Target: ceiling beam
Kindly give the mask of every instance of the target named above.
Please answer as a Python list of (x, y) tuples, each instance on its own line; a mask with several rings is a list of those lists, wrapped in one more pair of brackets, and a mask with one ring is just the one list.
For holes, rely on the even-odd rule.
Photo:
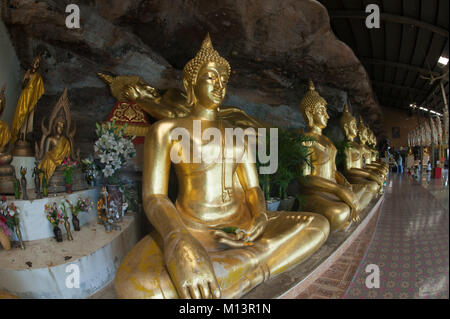
[[(423, 106), (435, 93), (438, 88), (440, 89), (440, 80), (436, 80), (433, 86), (425, 98), (420, 104), (420, 106)], [(447, 74), (447, 76), (444, 76), (442, 79), (444, 82), (445, 83), (449, 81), (448, 73), (449, 71), (449, 65), (447, 64), (443, 70), (443, 73), (441, 74)], [(438, 94), (443, 94), (440, 92), (438, 92)]]
[[(398, 62), (394, 62), (380, 59), (376, 59), (364, 57), (361, 57), (360, 60), (364, 63), (375, 65), (381, 65), (394, 68), (398, 68), (405, 69), (422, 74), (426, 76), (430, 76), (430, 71), (424, 68)], [(441, 74), (440, 73), (432, 71), (431, 70), (431, 74), (434, 76), (438, 76)]]
[[(447, 38), (449, 37), (449, 32), (448, 30), (432, 24), (419, 20), (399, 15), (392, 14), (386, 13), (381, 13), (379, 18), (383, 21), (387, 21), (401, 24), (410, 25), (428, 30), (435, 33)], [(355, 19), (367, 19), (368, 14), (362, 11), (345, 10), (347, 11), (329, 11), (329, 14), (332, 19), (346, 18)]]
[(376, 81), (372, 81), (372, 85), (375, 86), (392, 88), (397, 89), (401, 89), (410, 91), (420, 95), (428, 95), (426, 94), (430, 91), (421, 89), (409, 87), (401, 85), (391, 83)]

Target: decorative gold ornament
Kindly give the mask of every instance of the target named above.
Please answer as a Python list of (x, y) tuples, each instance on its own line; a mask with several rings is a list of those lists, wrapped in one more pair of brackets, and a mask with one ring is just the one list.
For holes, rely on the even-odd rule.
[[(246, 149), (237, 142), (229, 153), (234, 155), (225, 163), (205, 162), (203, 158), (199, 163), (191, 163), (191, 157), (181, 150), (182, 161), (178, 163), (171, 163), (170, 155), (172, 147), (180, 147), (180, 141), (170, 139), (172, 129), (183, 128), (190, 134), (190, 145), (201, 148), (204, 154), (211, 155), (215, 148), (211, 143), (193, 143), (193, 120), (201, 122), (201, 131), (211, 128), (228, 127), (229, 123), (220, 118), (219, 108), (225, 96), (226, 82), (221, 80), (228, 76), (229, 68), (213, 58), (208, 58), (198, 67), (197, 78), (194, 82), (184, 79), (188, 89), (193, 92), (194, 103), (189, 114), (181, 118), (167, 118), (153, 124), (145, 142), (143, 180), (143, 206), (146, 214), (156, 231), (142, 239), (127, 255), (118, 270), (115, 279), (115, 289), (120, 298), (235, 298), (241, 296), (259, 284), (301, 262), (307, 258), (323, 244), (329, 234), (329, 223), (323, 216), (311, 213), (285, 212), (267, 212), (264, 197), (259, 185), (256, 167), (245, 155)], [(179, 187), (178, 198), (174, 204), (168, 197), (169, 177), (172, 165), (176, 173)], [(223, 177), (231, 178), (230, 196), (224, 198)], [(244, 231), (236, 233), (226, 233), (223, 227), (236, 227)], [(238, 154), (242, 154), (243, 162), (238, 164)]]
[[(14, 194), (14, 189), (15, 171), (14, 167), (10, 164), (13, 159), (12, 152), (11, 133), (8, 124), (0, 120), (0, 194)], [(6, 84), (4, 84), (0, 93), (0, 118), (6, 106), (6, 98), (5, 94)]]

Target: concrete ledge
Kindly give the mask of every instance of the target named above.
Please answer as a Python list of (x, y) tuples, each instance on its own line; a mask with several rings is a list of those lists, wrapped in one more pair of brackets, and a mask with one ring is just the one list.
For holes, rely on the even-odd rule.
[[(105, 287), (114, 277), (117, 269), (128, 251), (139, 241), (139, 225), (136, 221), (136, 217), (133, 213), (124, 217), (121, 231), (114, 231), (106, 233), (103, 226), (94, 221), (87, 224), (78, 232), (73, 232), (74, 241), (67, 241), (64, 235), (63, 243), (57, 243), (54, 238), (49, 238), (26, 243), (26, 250), (21, 250), (17, 248), (8, 251), (0, 250), (0, 290), (24, 298), (86, 298)], [(68, 264), (78, 265), (80, 277), (80, 288), (68, 288), (65, 281), (73, 271), (66, 272)]]
[(362, 221), (358, 224), (353, 226), (346, 232), (337, 232), (330, 234), (325, 244), (307, 260), (288, 271), (281, 274), (258, 286), (241, 298), (246, 299), (272, 299), (276, 298), (287, 299), (295, 298), (317, 279), (332, 265), (338, 260), (347, 249), (366, 227), (370, 221), (375, 215), (384, 199), (384, 195), (379, 198), (372, 201), (367, 209), (361, 213)]

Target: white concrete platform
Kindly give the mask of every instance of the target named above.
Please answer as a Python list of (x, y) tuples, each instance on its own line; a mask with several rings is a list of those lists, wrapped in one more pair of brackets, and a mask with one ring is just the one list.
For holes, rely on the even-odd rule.
[[(75, 204), (79, 197), (83, 198), (87, 197), (94, 203), (92, 208), (89, 211), (89, 213), (80, 213), (78, 217), (81, 227), (93, 220), (97, 219), (96, 203), (100, 195), (100, 188), (98, 187), (80, 191), (74, 192), (71, 194), (61, 193), (56, 196), (50, 194), (50, 196), (42, 199), (22, 200), (18, 200), (14, 199), (14, 196), (7, 196), (8, 205), (11, 201), (20, 209), (20, 227), (22, 235), (22, 239), (25, 241), (30, 241), (53, 237), (54, 238), (53, 227), (48, 220), (45, 213), (45, 204), (50, 204), (54, 202), (58, 204), (66, 199)], [(12, 241), (17, 239), (14, 233), (11, 237)], [(64, 235), (66, 232), (64, 227), (60, 227)], [(34, 194), (29, 193), (29, 198), (34, 198)], [(71, 215), (69, 211), (69, 220), (71, 224)], [(74, 227), (71, 225), (72, 231)]]
[[(102, 289), (112, 281), (119, 266), (126, 254), (139, 241), (139, 226), (137, 222), (135, 212), (125, 215), (120, 231), (105, 232), (104, 226), (92, 221), (81, 227), (81, 231), (72, 233), (74, 240), (69, 242), (64, 234), (64, 241), (59, 243), (53, 238), (49, 238), (26, 242), (26, 249), (14, 248), (8, 251), (0, 250), (0, 291), (8, 292), (22, 298), (87, 298)], [(70, 288), (70, 284), (75, 273), (68, 265), (75, 265), (79, 270), (79, 288)]]

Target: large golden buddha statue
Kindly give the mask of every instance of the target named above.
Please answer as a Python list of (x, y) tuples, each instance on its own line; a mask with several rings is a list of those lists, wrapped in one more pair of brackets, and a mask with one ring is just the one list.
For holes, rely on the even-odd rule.
[(345, 170), (344, 174), (351, 183), (358, 184), (362, 184), (367, 186), (367, 190), (371, 192), (374, 199), (379, 191), (383, 184), (382, 177), (368, 170), (364, 169), (363, 152), (362, 146), (354, 141), (354, 139), (358, 134), (358, 129), (355, 118), (350, 113), (347, 106), (346, 106), (340, 120), (340, 124), (341, 128), (344, 132), (346, 140), (350, 143), (351, 146), (345, 150), (346, 154), (345, 165)]
[(306, 135), (312, 137), (315, 141), (311, 143), (311, 158), (312, 168), (306, 165), (303, 168), (303, 177), (299, 180), (301, 187), (302, 194), (305, 198), (305, 202), (301, 209), (303, 209), (324, 215), (329, 220), (330, 224), (331, 230), (344, 230), (354, 221), (359, 220), (359, 214), (361, 207), (358, 196), (363, 196), (365, 191), (364, 186), (354, 190), (358, 193), (353, 193), (353, 188), (343, 175), (337, 171), (335, 160), (337, 152), (336, 148), (329, 138), (322, 134), (322, 130), (326, 127), (329, 118), (326, 107), (327, 103), (319, 94), (315, 89), (313, 82), (309, 80), (309, 89), (303, 98), (300, 104), (301, 111), (309, 129)]
[[(127, 255), (116, 274), (115, 289), (120, 298), (235, 298), (241, 296), (256, 286), (306, 259), (324, 243), (329, 233), (329, 223), (323, 216), (312, 213), (284, 212), (267, 212), (263, 194), (259, 186), (257, 170), (254, 162), (241, 143), (216, 148), (223, 144), (224, 128), (232, 127), (230, 122), (218, 118), (219, 108), (225, 96), (230, 70), (228, 62), (213, 49), (208, 35), (197, 54), (183, 69), (183, 83), (187, 93), (187, 101), (192, 110), (186, 117), (165, 119), (153, 124), (145, 140), (143, 179), (143, 205), (146, 215), (156, 230), (138, 243)], [(201, 132), (219, 129), (222, 134), (218, 145), (196, 138), (193, 129), (200, 123)], [(175, 171), (179, 185), (177, 201), (173, 203), (168, 197), (169, 173), (172, 166)], [(188, 152), (173, 135), (174, 129), (182, 130), (189, 133), (189, 145), (193, 152)], [(225, 161), (212, 162), (205, 159), (215, 154), (222, 157), (225, 153), (234, 154)], [(204, 154), (198, 162), (192, 163), (192, 154), (200, 151)], [(245, 232), (229, 233), (222, 227), (237, 227)], [(170, 163), (173, 153), (179, 154), (180, 161)]]
[(14, 152), (14, 156), (33, 156), (32, 149), (26, 139), (28, 133), (33, 131), (33, 126), (34, 110), (37, 103), (40, 98), (44, 93), (44, 87), (42, 78), (38, 71), (41, 61), (41, 57), (37, 56), (32, 63), (31, 69), (27, 70), (22, 81), (23, 89), (17, 103), (11, 130), (12, 132), (12, 142), (14, 143), (19, 140), (16, 144)]

